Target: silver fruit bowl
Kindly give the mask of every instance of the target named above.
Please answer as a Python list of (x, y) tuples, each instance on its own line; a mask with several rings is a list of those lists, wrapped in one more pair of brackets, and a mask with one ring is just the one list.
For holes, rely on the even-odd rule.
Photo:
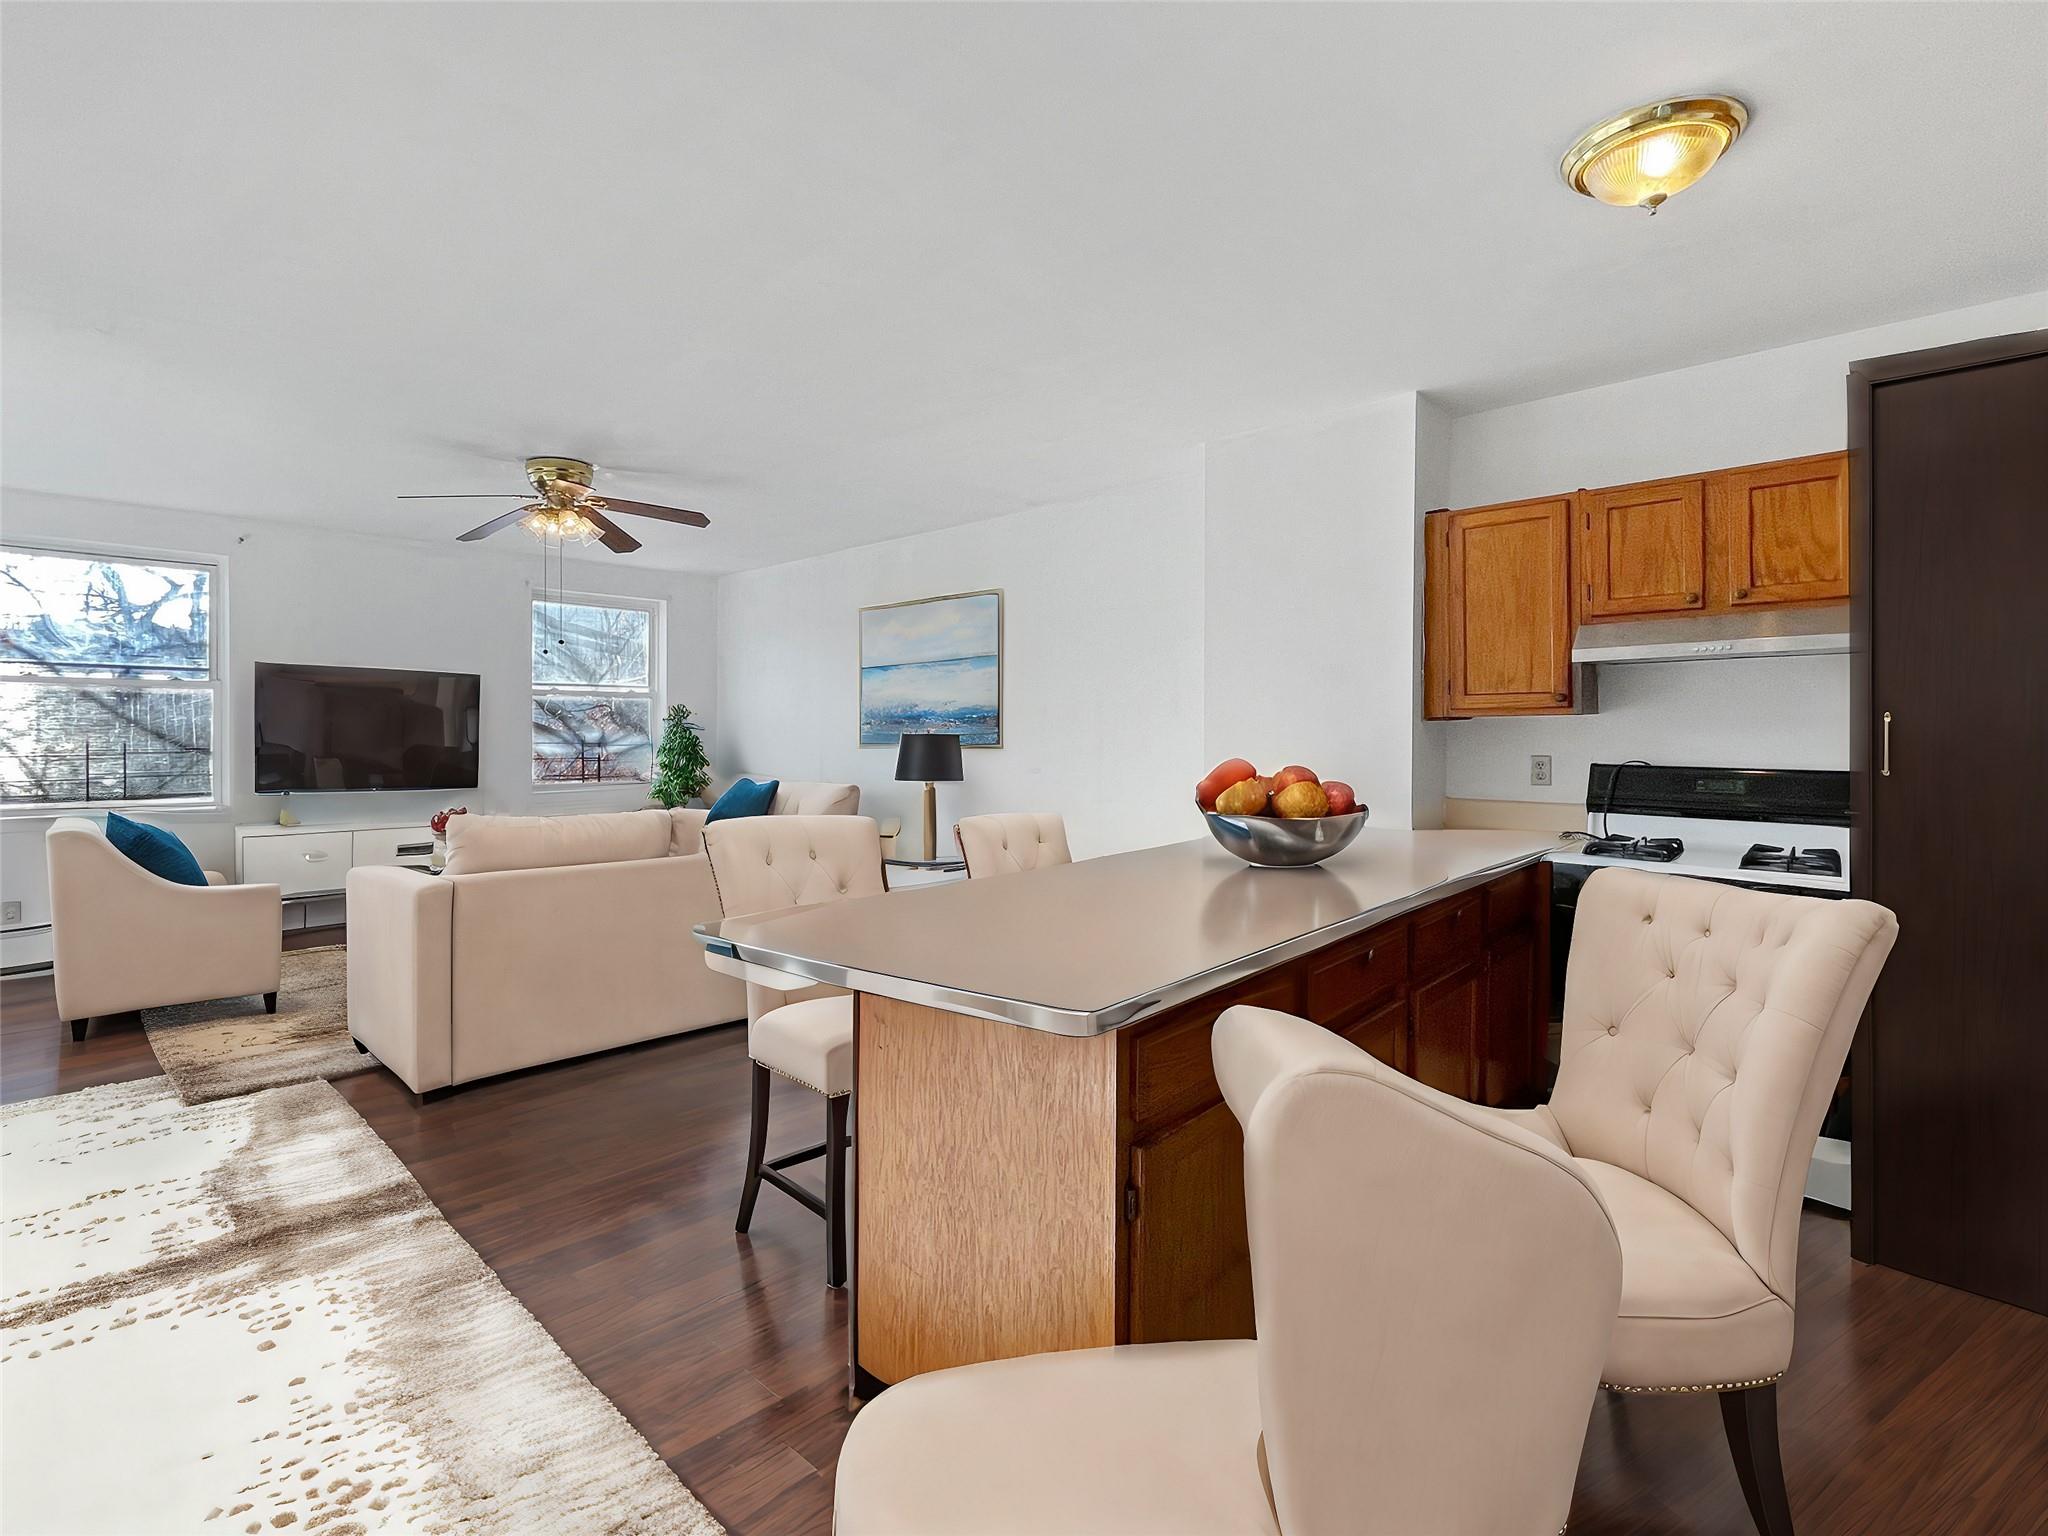
[(1269, 816), (1232, 816), (1206, 810), (1202, 813), (1215, 840), (1228, 852), (1249, 864), (1262, 867), (1303, 867), (1318, 864), (1345, 848), (1357, 837), (1370, 812), (1363, 804), (1355, 812), (1312, 819), (1291, 819)]

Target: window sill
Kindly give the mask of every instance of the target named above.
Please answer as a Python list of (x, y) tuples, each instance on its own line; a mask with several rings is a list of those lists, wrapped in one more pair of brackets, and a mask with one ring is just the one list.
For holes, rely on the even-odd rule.
[(217, 816), (227, 813), (229, 807), (219, 802), (184, 802), (99, 800), (64, 804), (11, 804), (0, 806), (0, 822), (52, 821), (68, 817), (88, 817), (112, 811), (128, 816), (161, 817), (171, 818)]
[(533, 793), (551, 795), (580, 795), (596, 793), (638, 790), (644, 795), (650, 786), (641, 781), (615, 781), (607, 783), (573, 783), (539, 782), (531, 784)]

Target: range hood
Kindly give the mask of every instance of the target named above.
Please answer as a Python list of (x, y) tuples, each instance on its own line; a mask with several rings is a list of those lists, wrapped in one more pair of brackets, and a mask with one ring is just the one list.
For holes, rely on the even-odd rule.
[(1576, 665), (1681, 661), (1768, 656), (1845, 654), (1851, 650), (1848, 606), (1842, 605), (1809, 609), (1779, 609), (1686, 617), (1583, 624), (1577, 631), (1571, 657)]

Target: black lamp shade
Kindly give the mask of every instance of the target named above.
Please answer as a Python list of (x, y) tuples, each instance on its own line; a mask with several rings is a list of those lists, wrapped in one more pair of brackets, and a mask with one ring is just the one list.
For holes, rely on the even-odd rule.
[(937, 733), (919, 734), (906, 733), (901, 736), (895, 774), (897, 781), (956, 782), (963, 779), (960, 736), (954, 733)]

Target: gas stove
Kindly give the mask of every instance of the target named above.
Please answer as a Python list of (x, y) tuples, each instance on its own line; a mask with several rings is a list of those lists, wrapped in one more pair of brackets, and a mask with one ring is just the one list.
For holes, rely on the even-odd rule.
[(1591, 867), (1653, 864), (1660, 872), (1764, 888), (1840, 896), (1848, 894), (1848, 774), (1837, 771), (1698, 768), (1632, 763), (1592, 765), (1586, 794), (1588, 839), (1553, 854), (1553, 864)]

